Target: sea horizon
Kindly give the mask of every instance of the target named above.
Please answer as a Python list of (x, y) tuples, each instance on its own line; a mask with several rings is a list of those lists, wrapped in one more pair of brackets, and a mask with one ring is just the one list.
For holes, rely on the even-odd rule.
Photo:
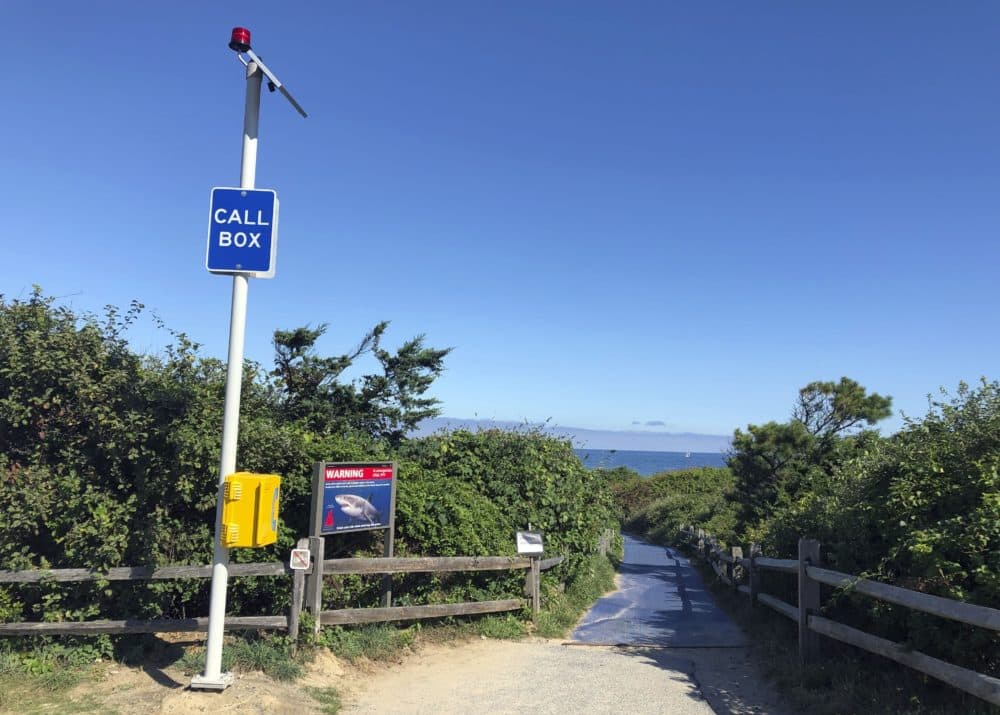
[(651, 476), (658, 473), (696, 467), (720, 467), (725, 466), (726, 455), (721, 452), (693, 452), (603, 449), (573, 449), (574, 452), (588, 469), (626, 467), (631, 469), (643, 476)]

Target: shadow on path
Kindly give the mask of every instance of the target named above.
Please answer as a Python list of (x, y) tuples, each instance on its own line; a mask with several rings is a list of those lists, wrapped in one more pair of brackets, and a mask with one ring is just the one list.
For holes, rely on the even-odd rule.
[(677, 678), (688, 678), (697, 684), (698, 691), (690, 697), (703, 696), (715, 712), (737, 715), (762, 714), (783, 715), (791, 711), (756, 672), (747, 650), (747, 638), (737, 624), (715, 604), (699, 573), (684, 555), (672, 548), (653, 545), (626, 535), (624, 559), (618, 570), (619, 589), (598, 601), (573, 631), (570, 646), (611, 645), (619, 654), (678, 674)]
[(597, 645), (637, 645), (671, 647), (742, 647), (747, 644), (743, 633), (724, 611), (717, 607), (706, 590), (700, 576), (687, 559), (673, 549), (653, 545), (625, 536), (625, 558), (619, 568), (619, 590), (599, 600), (585, 616), (572, 634), (573, 642)]

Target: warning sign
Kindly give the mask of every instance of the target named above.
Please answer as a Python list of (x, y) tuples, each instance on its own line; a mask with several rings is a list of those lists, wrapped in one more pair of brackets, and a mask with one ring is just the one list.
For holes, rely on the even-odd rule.
[(391, 528), (394, 517), (395, 499), (395, 465), (391, 463), (318, 463), (314, 474), (313, 507), (310, 533), (315, 536), (344, 532), (385, 529)]

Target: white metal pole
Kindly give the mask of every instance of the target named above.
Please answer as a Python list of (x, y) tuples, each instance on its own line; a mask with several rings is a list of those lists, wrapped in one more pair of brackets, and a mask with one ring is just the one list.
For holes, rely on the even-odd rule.
[[(222, 443), (217, 504), (205, 672), (202, 676), (194, 676), (191, 684), (193, 688), (224, 689), (232, 682), (232, 673), (221, 673), (221, 667), (229, 557), (228, 550), (222, 544), (222, 487), (226, 476), (236, 471), (236, 461), (243, 367), (247, 299), (248, 293), (248, 275), (233, 275), (233, 283)], [(240, 188), (253, 189), (255, 185), (259, 111), (262, 74), (255, 62), (247, 64), (247, 77)]]

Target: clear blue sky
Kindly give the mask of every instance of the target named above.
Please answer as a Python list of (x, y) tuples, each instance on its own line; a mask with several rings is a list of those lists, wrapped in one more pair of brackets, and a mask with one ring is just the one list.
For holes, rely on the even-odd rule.
[[(244, 84), (241, 67), (226, 45), (232, 25), (249, 26), (257, 50), (311, 114), (302, 121), (278, 94), (263, 97), (257, 186), (278, 189), (282, 209), (277, 278), (251, 282), (247, 355), (269, 364), (273, 329), (328, 322), (324, 353), (347, 351), (377, 320), (391, 319), (390, 345), (423, 332), (432, 346), (455, 346), (434, 392), (449, 417), (543, 420), (597, 430), (626, 430), (656, 422), (666, 431), (728, 434), (737, 426), (788, 417), (798, 388), (813, 380), (851, 376), (914, 416), (924, 414), (928, 392), (995, 374), (1000, 350), (997, 279), (1000, 227), (1000, 5), (993, 3), (796, 3), (534, 2), (177, 3), (6, 2), (1, 55), (5, 69), (0, 166), (4, 227), (0, 293), (25, 296), (33, 282), (82, 310), (139, 299), (214, 355), (225, 357), (231, 281), (203, 269), (209, 189), (238, 184)], [(140, 328), (136, 346), (156, 351), (165, 338)]]

